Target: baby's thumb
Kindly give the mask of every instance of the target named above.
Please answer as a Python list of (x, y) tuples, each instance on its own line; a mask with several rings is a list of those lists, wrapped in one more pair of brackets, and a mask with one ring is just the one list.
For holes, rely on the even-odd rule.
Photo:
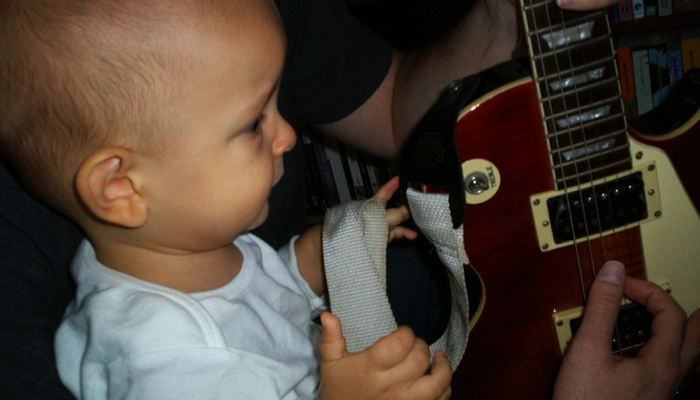
[(340, 320), (336, 316), (329, 312), (324, 312), (321, 314), (322, 330), (321, 344), (320, 346), (322, 362), (331, 362), (339, 360), (347, 355), (346, 342), (342, 333)]

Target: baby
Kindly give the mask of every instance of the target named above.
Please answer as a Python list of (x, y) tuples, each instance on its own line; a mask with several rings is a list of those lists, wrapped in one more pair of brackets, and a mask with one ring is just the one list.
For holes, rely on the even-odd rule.
[[(295, 133), (276, 110), (285, 51), (285, 38), (275, 6), (268, 0), (148, 0), (31, 2), (20, 0), (0, 4), (0, 152), (32, 195), (76, 222), (88, 235), (76, 254), (72, 272), (79, 289), (55, 338), (60, 377), (75, 396), (85, 399), (123, 398), (361, 399), (448, 398), (451, 369), (443, 353), (436, 354), (430, 374), (428, 346), (403, 327), (361, 353), (347, 354), (338, 319), (326, 311), (321, 315), (323, 330), (312, 321), (325, 310), (320, 226), (315, 226), (277, 252), (249, 232), (267, 218), (269, 192), (283, 175), (282, 155), (295, 145)], [(387, 210), (390, 238), (415, 237), (415, 233), (397, 225), (408, 217), (406, 208)], [(374, 197), (385, 205), (399, 184), (393, 178)]]

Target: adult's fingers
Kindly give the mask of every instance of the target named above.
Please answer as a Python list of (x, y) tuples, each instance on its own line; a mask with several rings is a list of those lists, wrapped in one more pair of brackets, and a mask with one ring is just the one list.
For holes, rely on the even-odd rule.
[(561, 8), (582, 11), (602, 9), (610, 6), (618, 2), (618, 0), (557, 0), (557, 3)]
[(691, 315), (687, 322), (684, 341), (681, 352), (681, 376), (685, 376), (698, 358), (700, 354), (700, 309), (696, 309)]
[(677, 365), (683, 343), (686, 324), (686, 314), (670, 295), (653, 283), (635, 278), (628, 278), (625, 283), (625, 295), (632, 300), (644, 305), (654, 317), (651, 329), (652, 335), (638, 355), (646, 357), (658, 364), (665, 361), (672, 365)]

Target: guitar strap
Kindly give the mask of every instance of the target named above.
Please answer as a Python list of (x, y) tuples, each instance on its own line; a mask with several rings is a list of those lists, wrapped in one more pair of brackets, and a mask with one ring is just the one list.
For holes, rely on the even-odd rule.
[[(388, 231), (385, 209), (377, 200), (348, 202), (327, 212), (323, 229), (323, 243), (324, 259), (331, 311), (340, 319), (348, 351), (357, 352), (369, 347), (380, 338), (394, 331), (397, 327), (386, 293), (386, 250)], [(441, 349), (446, 352), (453, 369), (460, 363), (466, 347), (469, 325), (469, 307), (463, 266), (469, 262), (463, 246), (462, 227), (453, 229), (447, 195), (422, 193), (409, 187), (407, 193), (408, 201), (416, 224), (435, 247), (450, 276), (452, 304), (448, 327), (441, 337), (429, 346), (432, 354)]]
[[(464, 248), (462, 224), (466, 206), (462, 173), (455, 142), (455, 131), (458, 114), (468, 100), (473, 98), (481, 85), (478, 77), (468, 77), (452, 83), (419, 123), (407, 142), (400, 158), (401, 181), (412, 216), (417, 226), (434, 246), (449, 275), (452, 301), (450, 318), (447, 329), (438, 340), (430, 345), (431, 355), (441, 349), (445, 351), (454, 371), (462, 358), (467, 344), (469, 328), (469, 308), (464, 268), (469, 262)], [(366, 201), (353, 201), (330, 209), (325, 216), (323, 231), (323, 252), (331, 311), (340, 319), (348, 351), (358, 353), (398, 328), (386, 294), (386, 250), (388, 231), (385, 209), (377, 200), (371, 199)], [(448, 193), (425, 193), (409, 186), (417, 184), (442, 189)]]

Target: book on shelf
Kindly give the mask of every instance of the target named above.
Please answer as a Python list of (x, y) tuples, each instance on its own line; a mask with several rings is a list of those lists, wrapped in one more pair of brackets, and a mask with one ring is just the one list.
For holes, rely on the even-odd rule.
[(658, 0), (658, 5), (657, 12), (659, 17), (663, 17), (672, 15), (673, 13), (673, 5), (672, 0)]
[(332, 206), (340, 203), (338, 192), (330, 163), (327, 156), (326, 151), (320, 137), (316, 135), (311, 137), (312, 146), (318, 167), (318, 172), (320, 176), (320, 179), (327, 206)]
[(357, 193), (355, 187), (355, 183), (353, 179), (351, 167), (351, 163), (348, 156), (348, 148), (343, 142), (335, 141), (340, 157), (342, 165), (342, 170), (345, 176), (345, 182), (349, 192), (352, 200), (358, 200)]
[(650, 73), (650, 79), (652, 102), (652, 108), (656, 107), (667, 98), (670, 92), (671, 84), (671, 77), (669, 67), (669, 56), (667, 48), (662, 45), (656, 45), (648, 47), (648, 65)]
[(644, 0), (644, 18), (653, 18), (658, 16), (658, 0)]
[(672, 90), (680, 82), (683, 76), (683, 67), (681, 43), (681, 35), (679, 30), (674, 32), (670, 32), (668, 36), (667, 46), (668, 54), (668, 69), (670, 76), (670, 84)]
[(688, 28), (681, 31), (681, 46), (683, 65), (683, 73), (693, 68), (700, 68), (700, 28)]
[(316, 214), (325, 212), (329, 205), (327, 202), (325, 194), (323, 190), (323, 185), (321, 181), (321, 176), (315, 154), (313, 148), (311, 139), (307, 131), (302, 128), (301, 136), (302, 140), (302, 150), (304, 156), (302, 160), (303, 164), (305, 186), (305, 192), (307, 209), (307, 213), (312, 214)]
[(338, 195), (338, 200), (340, 204), (353, 199), (349, 187), (347, 179), (343, 160), (345, 151), (341, 151), (341, 146), (345, 146), (330, 137), (324, 135), (322, 140), (326, 156), (329, 162)]
[(620, 0), (616, 6), (612, 6), (618, 9), (617, 13), (619, 21), (628, 21), (634, 19), (633, 7), (632, 0)]
[(632, 0), (632, 7), (633, 19), (640, 19), (644, 18), (645, 14), (644, 12), (645, 10), (644, 3), (646, 2), (643, 0)]
[(627, 117), (635, 117), (650, 111), (666, 99), (675, 85), (679, 82), (683, 75), (682, 64), (681, 37), (679, 31), (669, 31), (660, 33), (636, 35), (627, 35), (620, 37), (617, 46), (617, 58), (623, 102)]
[(352, 200), (361, 200), (371, 198), (382, 185), (397, 173), (393, 162), (371, 156), (322, 133), (313, 127), (300, 121), (299, 128), (303, 150), (304, 175), (306, 187), (307, 213), (311, 216), (322, 214), (330, 207)]
[(637, 96), (637, 111), (639, 115), (643, 114), (653, 109), (653, 104), (651, 80), (651, 76), (649, 68), (649, 49), (645, 48), (632, 48), (632, 61), (635, 87), (635, 91)]
[(369, 179), (366, 172), (366, 165), (361, 165), (361, 161), (357, 151), (351, 146), (345, 146), (347, 165), (349, 169), (352, 183), (352, 189), (354, 190), (355, 194), (354, 198), (360, 200), (369, 199), (371, 195), (368, 189), (368, 185)]
[(608, 17), (609, 21), (616, 22), (620, 21), (619, 8), (618, 3), (614, 5), (609, 7), (608, 10)]
[(625, 114), (629, 117), (635, 117), (639, 115), (637, 107), (637, 102), (634, 79), (634, 73), (632, 59), (631, 48), (624, 46), (622, 47), (618, 46), (617, 51), (617, 56), (618, 70), (620, 82), (621, 93)]
[(385, 181), (380, 181), (380, 178), (377, 169), (378, 168), (375, 157), (369, 156), (371, 155), (364, 154), (365, 164), (366, 162), (368, 176), (369, 176), (371, 192), (374, 196), (379, 188)]

